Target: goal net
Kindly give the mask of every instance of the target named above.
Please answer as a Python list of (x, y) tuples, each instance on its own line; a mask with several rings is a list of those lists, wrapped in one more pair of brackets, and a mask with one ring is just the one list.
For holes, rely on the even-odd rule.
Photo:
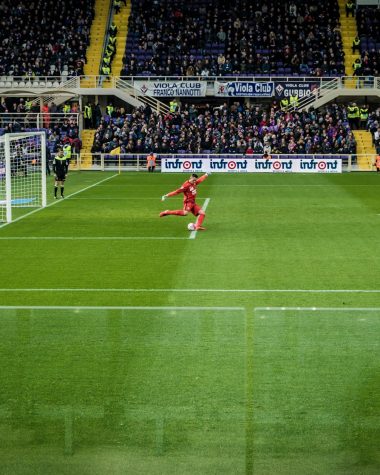
[(26, 132), (24, 133), (6, 134), (0, 138), (0, 223), (10, 222), (25, 214), (30, 211), (30, 208), (46, 207), (46, 141), (44, 132)]

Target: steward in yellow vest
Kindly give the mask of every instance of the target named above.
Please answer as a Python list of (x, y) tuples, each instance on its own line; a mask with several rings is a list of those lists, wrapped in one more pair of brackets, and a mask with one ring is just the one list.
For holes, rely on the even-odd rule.
[(368, 117), (369, 115), (369, 109), (367, 105), (362, 106), (359, 111), (360, 113), (360, 126), (362, 129), (366, 129)]
[(353, 41), (352, 46), (352, 53), (354, 54), (356, 50), (359, 52), (360, 52), (360, 47), (361, 41), (359, 37), (357, 36), (356, 36)]
[(109, 29), (110, 38), (111, 37), (113, 38), (116, 37), (117, 33), (117, 27), (115, 23), (113, 21)]
[(84, 109), (84, 113), (85, 127), (86, 129), (91, 128), (92, 124), (92, 108), (90, 104), (87, 104)]
[(352, 66), (353, 68), (353, 75), (356, 76), (360, 76), (362, 71), (362, 63), (360, 58), (357, 58), (353, 64)]
[(174, 98), (171, 102), (170, 100), (169, 106), (170, 110), (170, 113), (175, 113), (178, 107), (178, 104), (176, 100)]
[(280, 101), (281, 109), (286, 111), (287, 110), (289, 106), (289, 102), (288, 98), (284, 98)]
[(298, 96), (296, 94), (292, 94), (289, 99), (290, 105), (292, 107), (297, 108), (298, 106)]
[(346, 17), (349, 17), (350, 13), (351, 14), (353, 18), (355, 15), (355, 2), (351, 0), (348, 0), (346, 3), (345, 7), (346, 13)]
[(72, 144), (68, 143), (63, 146), (63, 150), (65, 159), (69, 162), (70, 161), (72, 152), (71, 145)]

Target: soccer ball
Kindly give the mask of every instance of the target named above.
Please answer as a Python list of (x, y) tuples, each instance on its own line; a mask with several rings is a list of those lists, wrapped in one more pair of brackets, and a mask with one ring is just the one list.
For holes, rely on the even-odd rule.
[(187, 226), (188, 230), (190, 231), (194, 231), (195, 229), (195, 224), (193, 223), (189, 223)]

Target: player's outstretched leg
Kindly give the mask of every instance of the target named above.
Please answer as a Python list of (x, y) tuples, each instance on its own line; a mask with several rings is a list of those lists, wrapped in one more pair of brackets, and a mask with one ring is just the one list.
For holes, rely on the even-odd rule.
[(198, 230), (204, 230), (207, 229), (203, 227), (202, 224), (206, 216), (204, 212), (200, 212), (198, 215), (197, 220), (195, 224), (195, 229)]
[(161, 212), (159, 216), (162, 217), (169, 215), (187, 216), (188, 212), (184, 210), (164, 210), (166, 211)]

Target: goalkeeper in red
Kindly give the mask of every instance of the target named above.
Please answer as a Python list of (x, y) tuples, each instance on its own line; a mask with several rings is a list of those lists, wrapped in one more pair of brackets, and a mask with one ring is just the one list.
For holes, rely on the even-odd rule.
[(205, 180), (208, 176), (207, 172), (206, 174), (198, 178), (198, 174), (192, 174), (188, 180), (178, 189), (162, 196), (162, 201), (169, 197), (184, 193), (183, 210), (168, 210), (161, 212), (159, 216), (162, 217), (169, 215), (187, 216), (190, 211), (194, 216), (198, 216), (195, 225), (195, 230), (206, 230), (202, 225), (205, 218), (205, 213), (201, 207), (197, 205), (195, 201), (197, 192), (197, 185)]

